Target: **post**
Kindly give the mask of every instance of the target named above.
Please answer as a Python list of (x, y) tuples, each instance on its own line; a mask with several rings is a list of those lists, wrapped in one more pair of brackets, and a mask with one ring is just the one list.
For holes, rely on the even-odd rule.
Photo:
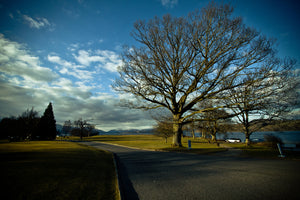
[(285, 154), (284, 156), (281, 148), (280, 143), (277, 143), (277, 145), (280, 155), (277, 156), (280, 157), (284, 158), (285, 156)]
[(188, 140), (188, 149), (191, 149), (191, 140)]

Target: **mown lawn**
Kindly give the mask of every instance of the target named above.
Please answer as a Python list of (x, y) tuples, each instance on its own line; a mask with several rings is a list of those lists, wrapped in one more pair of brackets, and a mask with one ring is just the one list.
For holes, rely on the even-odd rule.
[[(85, 140), (105, 142), (109, 143), (122, 145), (130, 147), (146, 149), (157, 150), (174, 151), (190, 153), (205, 154), (209, 153), (213, 153), (222, 151), (226, 151), (228, 149), (221, 147), (217, 146), (217, 144), (209, 143), (205, 140), (199, 139), (200, 138), (195, 139), (188, 137), (184, 137), (182, 140), (183, 147), (179, 148), (175, 148), (171, 147), (172, 141), (172, 137), (168, 138), (168, 142), (166, 144), (165, 139), (152, 135), (104, 135), (100, 136), (95, 136), (83, 139)], [(188, 149), (188, 140), (191, 140), (192, 145), (192, 149)]]
[[(219, 146), (215, 143), (209, 143), (208, 140), (199, 138), (184, 137), (182, 138), (183, 148), (175, 148), (171, 147), (172, 141), (172, 137), (168, 138), (167, 144), (164, 139), (153, 135), (102, 135), (100, 136), (94, 136), (82, 139), (88, 141), (97, 141), (104, 142), (138, 148), (147, 149), (157, 150), (172, 151), (189, 153), (204, 154), (209, 154), (218, 152), (227, 151), (229, 147), (242, 150), (240, 156), (245, 157), (251, 157), (267, 159), (283, 159), (278, 157), (279, 153), (277, 148), (272, 148), (263, 143), (257, 144), (252, 144), (249, 146), (247, 146), (243, 143), (227, 143), (223, 141), (217, 141), (221, 145)], [(286, 156), (284, 159), (294, 159), (300, 160), (300, 152), (290, 151), (283, 151)], [(192, 149), (188, 149), (188, 140), (191, 140)], [(68, 139), (79, 140), (79, 137), (72, 137)]]
[(0, 177), (1, 187), (0, 199), (43, 199), (45, 200), (60, 199), (118, 199), (117, 191), (115, 171), (111, 152), (110, 153), (75, 143), (58, 141), (32, 141), (27, 143), (23, 142), (5, 143), (0, 143)]

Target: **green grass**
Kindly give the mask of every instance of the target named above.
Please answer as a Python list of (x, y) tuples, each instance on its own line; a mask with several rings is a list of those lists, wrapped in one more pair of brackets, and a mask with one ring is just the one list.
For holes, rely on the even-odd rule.
[(266, 159), (285, 159), (300, 160), (300, 152), (296, 151), (287, 150), (283, 150), (283, 154), (287, 157), (283, 158), (280, 158), (279, 155), (280, 155), (279, 151), (277, 147), (271, 147), (266, 143), (260, 143), (252, 144), (249, 146), (247, 146), (243, 143), (226, 143), (226, 146), (228, 146), (232, 148), (236, 148), (241, 150), (242, 151), (241, 156), (244, 157), (250, 157)]
[(117, 199), (116, 181), (116, 177), (111, 153), (106, 152), (82, 145), (76, 143), (56, 141), (33, 141), (28, 143), (22, 142), (9, 143), (1, 142), (0, 147), (1, 193), (0, 192), (1, 199), (43, 199), (47, 200), (54, 199)]
[[(244, 143), (227, 143), (223, 141), (219, 141), (220, 147), (213, 143), (208, 143), (208, 140), (198, 138), (194, 139), (190, 137), (185, 137), (182, 139), (183, 147), (181, 148), (175, 148), (171, 147), (172, 137), (168, 138), (168, 143), (165, 143), (165, 140), (159, 137), (152, 135), (104, 135), (100, 136), (95, 136), (87, 138), (84, 138), (84, 140), (91, 141), (98, 141), (138, 148), (156, 150), (172, 151), (189, 153), (204, 154), (209, 154), (219, 152), (226, 151), (230, 148), (234, 148), (242, 150), (240, 156), (245, 157), (249, 157), (269, 159), (283, 159), (278, 157), (279, 153), (278, 150), (267, 146), (263, 143), (259, 144), (253, 144), (247, 147)], [(300, 152), (284, 151), (286, 158), (284, 159), (295, 159), (300, 160)], [(189, 151), (187, 141), (191, 140), (192, 144), (192, 148)], [(72, 137), (68, 139), (79, 140), (79, 137)]]
[[(189, 138), (190, 137), (184, 137), (182, 140), (183, 147), (179, 148), (175, 148), (171, 147), (172, 141), (172, 137), (168, 138), (168, 142), (166, 144), (165, 139), (152, 135), (113, 135), (115, 136), (109, 135), (105, 135), (101, 136), (96, 136), (85, 138), (85, 140), (92, 141), (97, 141), (104, 142), (132, 147), (137, 148), (156, 150), (173, 151), (191, 153), (204, 154), (218, 152), (228, 150), (225, 148), (219, 147), (215, 144), (209, 143), (206, 140)], [(190, 151), (188, 148), (188, 140), (191, 140), (192, 144), (192, 148)]]

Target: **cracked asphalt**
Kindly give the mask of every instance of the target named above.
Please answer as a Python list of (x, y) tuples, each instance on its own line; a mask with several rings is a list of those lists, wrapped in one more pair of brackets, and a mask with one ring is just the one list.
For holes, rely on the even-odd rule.
[(224, 200), (228, 199), (232, 200), (261, 199), (300, 199), (299, 191), (300, 173), (300, 161), (284, 160), (268, 160), (245, 158), (238, 157), (230, 154), (201, 155), (167, 152), (158, 152), (133, 149), (96, 142), (84, 142), (84, 144), (97, 148), (110, 151), (116, 155), (118, 166), (121, 195), (123, 200), (128, 199), (133, 200), (137, 199), (144, 200), (216, 200), (220, 199)]

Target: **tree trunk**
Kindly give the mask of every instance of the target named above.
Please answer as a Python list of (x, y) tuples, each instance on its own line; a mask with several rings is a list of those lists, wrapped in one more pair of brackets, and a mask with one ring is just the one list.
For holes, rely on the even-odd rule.
[(245, 143), (248, 147), (250, 144), (250, 134), (245, 133), (247, 134), (245, 134), (246, 140), (245, 138)]
[(213, 127), (211, 137), (212, 135), (212, 141), (215, 142), (216, 142), (216, 134), (217, 130), (216, 129), (217, 123), (215, 120), (213, 123)]
[(194, 140), (195, 138), (195, 132), (193, 127), (192, 129), (192, 134)]
[(250, 138), (251, 132), (250, 132), (248, 124), (246, 124), (244, 128), (245, 138), (245, 142), (246, 146), (249, 146), (250, 144)]
[[(249, 146), (250, 144), (250, 133), (251, 135), (249, 128), (250, 127), (249, 120), (249, 113), (247, 110), (245, 113), (245, 126), (244, 124), (245, 128), (245, 139), (246, 137), (245, 142), (246, 146)], [(247, 107), (246, 105), (245, 107)]]
[(212, 134), (211, 133), (212, 141), (215, 142), (216, 140), (216, 136)]
[(192, 132), (193, 139), (195, 139), (195, 128), (194, 119), (191, 126), (192, 130), (191, 132)]
[(205, 139), (206, 138), (206, 134), (204, 128), (202, 128), (202, 138)]
[(182, 145), (181, 138), (183, 133), (182, 128), (182, 123), (180, 121), (180, 116), (176, 115), (174, 115), (173, 118), (173, 134), (174, 132), (173, 139), (173, 146), (182, 147)]

